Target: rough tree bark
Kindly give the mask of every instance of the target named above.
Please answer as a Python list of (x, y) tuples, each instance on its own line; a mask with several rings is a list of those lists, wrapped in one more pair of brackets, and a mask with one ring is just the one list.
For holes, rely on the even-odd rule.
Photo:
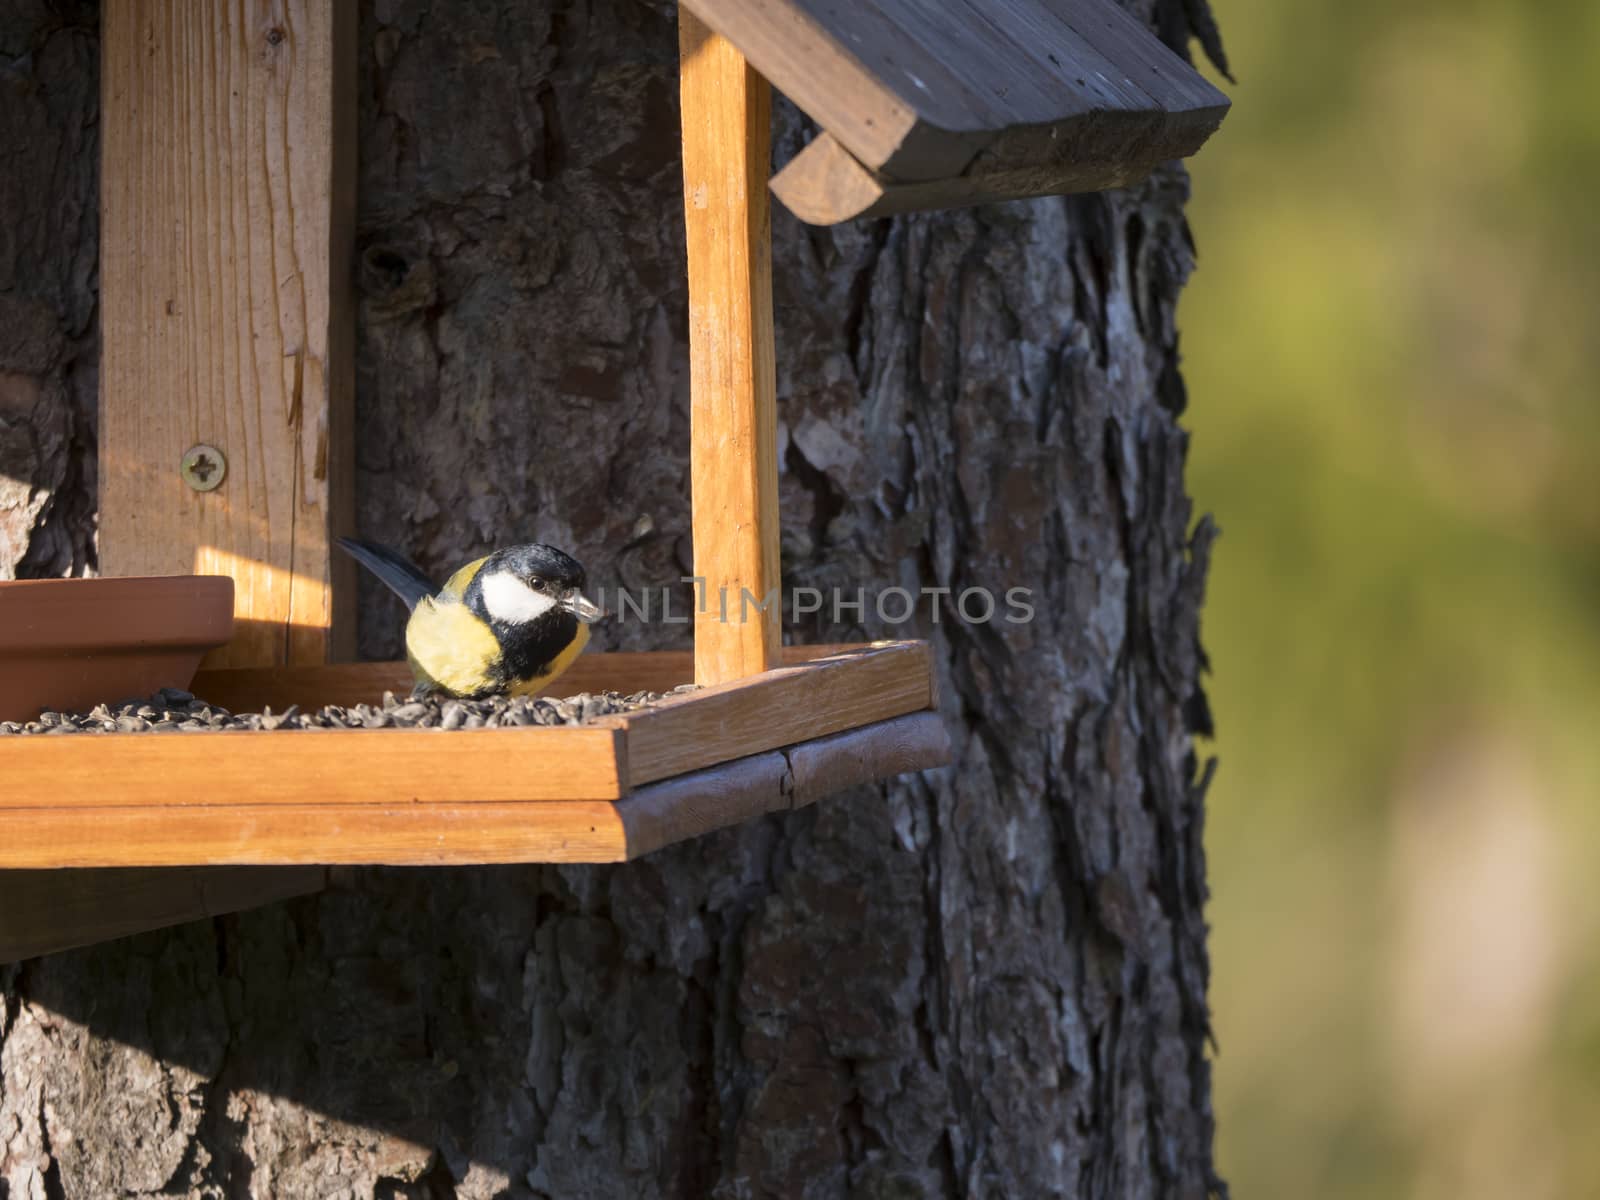
[[(1205, 724), (1196, 624), (1211, 530), (1190, 520), (1173, 306), (1192, 261), (1181, 169), (1136, 190), (814, 231), (776, 215), (785, 581), (819, 587), (1031, 588), (1032, 623), (963, 624), (948, 601), (891, 630), (872, 611), (807, 618), (804, 638), (921, 635), (934, 641), (959, 765), (720, 833), (625, 867), (353, 871), (319, 897), (0, 969), (0, 1199), (172, 1196), (339, 1197), (1200, 1197), (1219, 1187), (1212, 1170), (1201, 829), (1203, 782), (1190, 737)], [(672, 4), (645, 0), (369, 0), (362, 4), (360, 498), (363, 529), (442, 569), (493, 543), (533, 536), (572, 546), (608, 586), (671, 586), (689, 567), (685, 327)], [(0, 575), (93, 570), (97, 6), (72, 0), (19, 0), (0, 9)], [(362, 650), (397, 652), (398, 613), (364, 592)], [(1179, 44), (1200, 0), (1139, 0), (1133, 6)], [(683, 627), (633, 622), (607, 632), (612, 647), (682, 644)], [(782, 112), (781, 154), (799, 146), (800, 121)]]

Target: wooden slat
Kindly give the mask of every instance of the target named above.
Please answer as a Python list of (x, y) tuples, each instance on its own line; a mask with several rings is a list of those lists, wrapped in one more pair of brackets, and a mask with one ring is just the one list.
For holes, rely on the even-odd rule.
[(283, 868), (112, 868), (92, 870), (0, 870), (0, 964), (249, 908), (321, 890), (327, 873), (319, 866)]
[(788, 764), (782, 753), (768, 753), (701, 770), (640, 789), (618, 804), (618, 812), (623, 824), (628, 858), (636, 858), (678, 841), (755, 818), (767, 812), (787, 810), (791, 807)]
[(530, 862), (607, 862), (625, 859), (627, 848), (623, 825), (612, 802), (598, 800), (530, 803), (380, 805), (337, 803), (156, 808), (84, 808), (65, 811), (22, 809), (5, 813), (5, 838), (0, 843), (0, 867), (85, 867), (133, 864), (156, 867), (195, 864), (324, 864), (455, 865)]
[(798, 666), (778, 668), (757, 677), (705, 689), (641, 712), (604, 719), (626, 729), (628, 781), (633, 788), (719, 762), (724, 762), (928, 708), (932, 700), (932, 672), (925, 643), (887, 643)]
[[(252, 668), (202, 671), (196, 675), (191, 689), (199, 697), (235, 712), (258, 712), (266, 705), (281, 713), (294, 704), (306, 711), (330, 704), (348, 706), (377, 703), (385, 691), (405, 696), (413, 685), (410, 669), (405, 662), (376, 662), (307, 667)], [(685, 651), (591, 653), (583, 655), (543, 694), (557, 697), (611, 691), (629, 694), (638, 691), (668, 692), (693, 680), (693, 653)], [(838, 653), (852, 647), (834, 645), (782, 647), (782, 662), (791, 665)]]
[[(779, 662), (780, 634), (775, 373), (771, 276), (770, 203), (765, 182), (770, 168), (770, 88), (731, 44), (682, 9), (680, 17), (683, 158), (690, 324), (691, 398), (691, 490), (695, 574), (704, 582), (694, 625), (696, 683), (715, 684), (756, 674)], [(744, 606), (745, 592), (766, 610)]]
[(9, 738), (4, 745), (5, 785), (0, 791), (0, 842), (8, 838), (24, 813), (154, 807), (170, 810), (237, 804), (283, 807), (311, 803), (378, 805), (423, 801), (460, 804), (616, 797), (624, 793), (621, 739), (614, 729), (590, 726), (443, 731), (395, 729), (46, 735)]
[[(540, 803), (370, 805), (341, 803), (143, 808), (95, 807), (64, 810), (18, 809), (5, 813), (7, 837), (0, 844), (0, 868), (93, 867), (134, 863), (156, 868), (189, 864), (314, 864), (464, 865), (478, 863), (622, 861), (769, 812), (803, 806), (844, 788), (947, 763), (950, 748), (935, 714), (918, 713), (774, 753), (762, 753), (643, 787), (617, 802), (574, 800)], [(26, 929), (29, 920), (9, 931), (9, 943), (47, 937), (48, 931)], [(105, 937), (133, 930), (106, 925)]]
[[(352, 309), (347, 288), (354, 194), (355, 5), (326, 0), (216, 0), (118, 0), (103, 12), (101, 279), (100, 553), (102, 570), (116, 575), (218, 573), (235, 577), (238, 630), (233, 644), (211, 658), (216, 666), (320, 662), (347, 649), (353, 629), (334, 603), (354, 590), (333, 588), (329, 530), (348, 527), (351, 515)], [(178, 474), (181, 457), (196, 442), (218, 446), (227, 460), (226, 480), (213, 492), (190, 491)]]
[(799, 807), (851, 787), (915, 771), (948, 764), (953, 756), (949, 736), (941, 717), (935, 712), (920, 712), (799, 744), (787, 751), (791, 774), (794, 806)]
[(1158, 153), (1149, 159), (1099, 159), (1036, 163), (1032, 166), (912, 184), (889, 183), (868, 172), (826, 132), (812, 141), (771, 181), (774, 194), (799, 219), (817, 225), (903, 213), (1129, 186), (1147, 177), (1157, 164), (1175, 156)]
[(919, 712), (768, 754), (760, 754), (637, 789), (617, 804), (626, 832), (630, 860), (669, 844), (772, 812), (803, 807), (844, 789), (906, 773), (943, 765), (950, 761), (950, 740), (937, 714)]

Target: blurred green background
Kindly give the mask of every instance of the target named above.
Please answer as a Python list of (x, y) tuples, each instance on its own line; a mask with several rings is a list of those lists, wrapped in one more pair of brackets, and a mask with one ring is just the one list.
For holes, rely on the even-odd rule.
[(1212, 0), (1238, 81), (1232, 114), (1195, 161), (1191, 217), (1201, 261), (1180, 312), (1192, 428), (1191, 493), (1223, 528), (1203, 620), (1222, 763), (1209, 813), (1220, 1169), (1238, 1197), (1571, 1198), (1600, 1195), (1600, 295), (1600, 5), (1593, 0), (1385, 3), (1374, 0)]

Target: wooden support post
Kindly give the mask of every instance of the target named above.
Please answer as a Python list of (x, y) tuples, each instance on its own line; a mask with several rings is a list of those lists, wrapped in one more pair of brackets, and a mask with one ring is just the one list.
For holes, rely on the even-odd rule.
[(237, 635), (207, 665), (232, 667), (319, 663), (353, 650), (353, 628), (340, 609), (354, 597), (348, 564), (330, 553), (331, 533), (347, 531), (353, 508), (353, 327), (347, 283), (354, 218), (356, 6), (344, 0), (116, 0), (103, 12), (101, 239), (100, 557), (106, 575), (230, 574), (236, 579)]
[[(353, 567), (330, 554), (331, 535), (348, 528), (353, 509), (353, 314), (347, 287), (354, 220), (356, 6), (346, 0), (116, 0), (103, 8), (101, 225), (100, 564), (105, 575), (229, 574), (236, 580), (236, 638), (209, 665), (237, 667), (320, 663), (353, 650), (353, 622), (337, 610), (353, 603)], [(0, 962), (159, 927), (321, 889), (322, 868), (0, 872)]]
[(770, 87), (734, 47), (679, 6), (684, 195), (687, 232), (691, 373), (691, 477), (695, 575), (700, 578), (695, 627), (695, 681), (708, 686), (757, 674), (779, 663), (780, 615), (774, 343), (771, 280), (770, 203), (766, 187), (770, 164)]

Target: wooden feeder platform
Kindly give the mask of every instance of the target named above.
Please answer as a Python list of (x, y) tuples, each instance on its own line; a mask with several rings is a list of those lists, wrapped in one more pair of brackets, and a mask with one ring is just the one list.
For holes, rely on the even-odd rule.
[[(856, 647), (793, 650), (786, 666), (580, 725), (472, 730), (357, 729), (90, 734), (12, 738), (4, 748), (7, 785), (0, 797), (0, 868), (135, 866), (350, 864), (453, 865), (478, 863), (623, 861), (759, 814), (801, 807), (832, 791), (947, 761), (949, 744), (933, 707), (933, 677), (925, 643), (894, 642)], [(203, 673), (195, 686), (217, 703), (357, 703), (410, 680), (404, 664), (358, 664), (277, 672), (240, 669)], [(686, 682), (692, 669), (688, 653), (594, 654), (572, 671), (556, 694), (625, 688), (658, 690)]]

